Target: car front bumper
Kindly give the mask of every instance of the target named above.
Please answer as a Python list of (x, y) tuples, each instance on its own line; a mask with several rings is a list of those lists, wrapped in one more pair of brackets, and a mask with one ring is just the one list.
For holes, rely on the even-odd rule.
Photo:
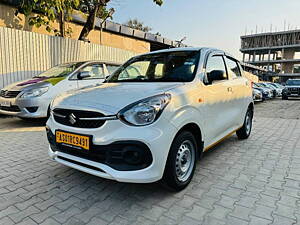
[(47, 117), (47, 114), (48, 108), (52, 99), (42, 96), (38, 97), (30, 98), (25, 98), (25, 99), (17, 97), (18, 98), (6, 98), (0, 97), (0, 105), (1, 105), (2, 101), (11, 106), (2, 107), (0, 106), (0, 114), (10, 115), (13, 116), (25, 118), (43, 118)]
[[(102, 146), (104, 145), (108, 146), (116, 142), (120, 142), (133, 141), (145, 144), (151, 152), (152, 159), (151, 164), (145, 168), (134, 170), (122, 170), (112, 167), (107, 161), (99, 162), (86, 157), (79, 157), (75, 154), (70, 154), (59, 150), (55, 151), (49, 146), (48, 152), (50, 157), (57, 162), (73, 168), (96, 176), (121, 182), (140, 183), (149, 183), (157, 181), (161, 179), (163, 175), (166, 162), (173, 138), (177, 132), (177, 129), (168, 120), (161, 118), (159, 119), (159, 123), (155, 123), (149, 126), (141, 127), (135, 127), (127, 125), (118, 120), (107, 121), (102, 127), (95, 129), (82, 129), (70, 127), (59, 124), (53, 120), (53, 116), (51, 116), (47, 123), (48, 128), (54, 135), (56, 130), (62, 130), (66, 132), (71, 132), (84, 135), (92, 135), (92, 145)], [(82, 150), (74, 149), (74, 151), (80, 151)]]

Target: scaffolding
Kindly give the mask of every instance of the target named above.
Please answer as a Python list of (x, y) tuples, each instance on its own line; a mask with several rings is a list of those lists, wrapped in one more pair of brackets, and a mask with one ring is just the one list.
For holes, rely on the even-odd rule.
[(259, 48), (266, 47), (287, 46), (300, 45), (300, 30), (294, 30), (292, 31), (281, 32), (271, 33), (267, 33), (251, 35), (242, 36), (241, 39), (242, 41), (241, 48), (244, 49)]
[(291, 30), (289, 31), (274, 32), (268, 33), (264, 33), (249, 35), (241, 36), (241, 48), (240, 50), (243, 54), (243, 62), (258, 66), (267, 70), (270, 71), (271, 76), (277, 76), (283, 78), (280, 80), (284, 81), (289, 78), (296, 78), (300, 77), (300, 73), (298, 73), (300, 66), (300, 58), (295, 57), (297, 52), (300, 52), (300, 30)]

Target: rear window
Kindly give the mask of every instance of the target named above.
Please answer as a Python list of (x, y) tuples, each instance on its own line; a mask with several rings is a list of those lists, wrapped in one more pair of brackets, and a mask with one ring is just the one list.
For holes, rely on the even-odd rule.
[(228, 72), (231, 76), (233, 78), (240, 77), (241, 75), (240, 67), (239, 67), (237, 62), (231, 59), (232, 58), (225, 57), (226, 64), (227, 66)]

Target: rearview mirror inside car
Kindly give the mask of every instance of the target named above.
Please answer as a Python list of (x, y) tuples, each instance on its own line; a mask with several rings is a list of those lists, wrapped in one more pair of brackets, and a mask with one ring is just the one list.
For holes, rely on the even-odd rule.
[(77, 79), (80, 80), (90, 77), (91, 77), (90, 73), (87, 71), (81, 71), (83, 72), (79, 72), (77, 75)]

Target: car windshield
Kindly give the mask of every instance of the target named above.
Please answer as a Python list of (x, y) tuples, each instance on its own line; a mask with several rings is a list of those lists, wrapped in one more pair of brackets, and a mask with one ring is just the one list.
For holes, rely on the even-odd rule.
[(109, 83), (122, 82), (189, 82), (193, 80), (195, 76), (196, 71), (200, 53), (199, 51), (177, 51), (175, 52), (169, 52), (152, 54), (135, 57), (130, 60), (122, 66), (116, 71), (112, 75), (107, 82)]
[(255, 83), (256, 87), (264, 87), (266, 86), (262, 85), (262, 83)]
[(265, 86), (270, 88), (274, 89), (274, 86), (269, 83), (264, 83)]
[(300, 80), (288, 80), (286, 83), (287, 85), (291, 85), (300, 86)]
[(283, 87), (279, 84), (277, 83), (271, 83), (271, 85), (277, 88), (281, 88)]
[(267, 84), (265, 83), (261, 83), (259, 84), (263, 87), (269, 87), (269, 88), (271, 87)]
[(71, 63), (69, 64), (64, 64), (57, 66), (53, 67), (50, 69), (34, 77), (35, 78), (45, 78), (43, 77), (50, 78), (55, 78), (67, 76), (69, 74), (79, 67), (79, 66), (83, 64), (84, 63)]

